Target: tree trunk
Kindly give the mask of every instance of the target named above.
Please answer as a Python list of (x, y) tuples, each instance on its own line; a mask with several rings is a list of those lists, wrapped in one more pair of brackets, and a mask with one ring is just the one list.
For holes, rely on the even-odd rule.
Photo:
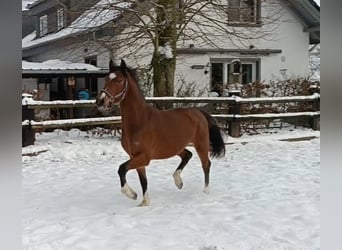
[(153, 75), (154, 89), (154, 96), (174, 96), (174, 78), (176, 66), (176, 51), (177, 31), (176, 27), (177, 21), (177, 10), (176, 6), (177, 2), (176, 0), (159, 0), (156, 9), (158, 25), (157, 34), (154, 44), (154, 52), (152, 60)]
[(153, 72), (154, 92), (154, 96), (173, 96), (174, 94), (174, 79), (175, 69), (176, 63), (175, 58), (169, 59), (161, 59), (161, 61), (158, 57), (154, 57), (153, 63), (152, 61)]

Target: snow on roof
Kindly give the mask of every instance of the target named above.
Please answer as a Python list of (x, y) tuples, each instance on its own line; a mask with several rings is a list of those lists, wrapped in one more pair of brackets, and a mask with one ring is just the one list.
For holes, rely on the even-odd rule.
[(28, 10), (28, 6), (36, 1), (37, 0), (22, 0), (22, 11)]
[(76, 34), (94, 28), (101, 26), (107, 23), (112, 20), (116, 19), (120, 14), (122, 9), (128, 8), (133, 4), (126, 2), (122, 2), (115, 4), (118, 0), (101, 0), (95, 5), (90, 9), (86, 11), (69, 26), (63, 29), (58, 32), (41, 37), (42, 38), (34, 39), (36, 35), (31, 34), (26, 37), (22, 39), (22, 48), (29, 48), (41, 44), (45, 42), (56, 40), (67, 36), (72, 34)]
[(100, 69), (90, 64), (82, 63), (74, 63), (67, 61), (63, 61), (56, 59), (52, 60), (48, 60), (43, 62), (34, 62), (22, 61), (22, 69), (25, 70), (86, 70), (95, 71), (100, 70)]

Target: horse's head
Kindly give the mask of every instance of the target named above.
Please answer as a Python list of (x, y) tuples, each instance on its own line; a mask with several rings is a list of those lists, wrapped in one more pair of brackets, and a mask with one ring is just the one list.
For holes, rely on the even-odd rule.
[(97, 107), (100, 112), (105, 113), (111, 113), (116, 105), (114, 104), (119, 104), (125, 97), (128, 88), (127, 71), (126, 63), (122, 59), (119, 67), (115, 65), (111, 59), (108, 66), (110, 70), (108, 75), (105, 79), (105, 86), (100, 92), (96, 100)]

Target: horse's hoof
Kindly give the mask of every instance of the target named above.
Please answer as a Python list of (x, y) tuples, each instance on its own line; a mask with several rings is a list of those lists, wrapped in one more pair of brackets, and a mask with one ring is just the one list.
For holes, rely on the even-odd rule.
[(207, 185), (205, 188), (204, 186), (203, 192), (207, 194), (209, 194), (209, 187)]
[(183, 187), (183, 183), (181, 178), (180, 175), (180, 171), (176, 171), (173, 175), (175, 185), (176, 185), (178, 189), (181, 189)]
[(129, 198), (135, 200), (137, 199), (137, 193), (126, 184), (125, 183), (124, 187), (121, 188), (121, 192), (127, 196)]
[(175, 183), (178, 189), (182, 189), (183, 185), (183, 182), (179, 183)]
[(131, 199), (136, 200), (137, 200), (137, 194), (134, 192), (132, 197), (130, 197)]
[(150, 202), (146, 200), (143, 200), (139, 205), (139, 207), (148, 206), (150, 205)]

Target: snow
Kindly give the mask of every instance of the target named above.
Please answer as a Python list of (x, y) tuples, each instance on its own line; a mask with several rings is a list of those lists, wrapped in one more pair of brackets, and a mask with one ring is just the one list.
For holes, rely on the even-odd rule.
[(53, 60), (49, 60), (42, 62), (30, 62), (23, 60), (22, 63), (22, 69), (25, 70), (84, 70), (95, 71), (100, 70), (100, 69), (93, 65), (84, 63), (75, 63), (68, 61), (64, 61), (57, 59), (51, 59)]
[[(171, 175), (180, 161), (176, 156), (166, 160), (152, 161), (147, 170), (151, 205), (147, 207), (137, 207), (142, 197), (139, 181), (135, 171), (128, 172), (127, 180), (131, 187), (138, 192), (138, 201), (130, 200), (121, 194), (117, 170), (119, 165), (129, 158), (120, 145), (120, 138), (112, 135), (98, 135), (73, 129), (69, 131), (56, 130), (52, 132), (36, 134), (36, 145), (23, 148), (23, 152), (44, 151), (34, 156), (22, 156), (23, 216), (23, 250), (71, 249), (132, 250), (142, 249), (157, 250), (179, 249), (186, 250), (301, 249), (320, 249), (320, 132), (307, 129), (290, 129), (282, 130), (267, 130), (263, 134), (238, 138), (225, 137), (227, 153), (224, 158), (212, 160), (210, 194), (203, 193), (203, 176), (199, 160), (192, 147), (188, 148), (195, 154), (182, 173), (184, 184), (182, 191), (176, 188)], [(280, 141), (282, 138), (311, 137), (315, 139), (295, 141)]]
[(28, 5), (33, 3), (37, 0), (22, 0), (22, 11), (27, 10), (28, 10)]
[(37, 121), (32, 121), (26, 120), (22, 121), (22, 126), (28, 125), (37, 126), (50, 126), (52, 125), (57, 126), (77, 124), (84, 124), (92, 122), (104, 122), (108, 124), (116, 122), (121, 122), (121, 116), (109, 116), (111, 117), (107, 117), (87, 118), (67, 119), (57, 120)]
[(242, 115), (234, 114), (215, 114), (211, 115), (214, 117), (229, 118), (282, 118), (291, 117), (310, 116), (316, 116), (320, 115), (320, 111), (312, 112), (308, 112), (295, 112), (277, 113), (273, 113), (253, 114), (246, 114)]
[[(287, 101), (291, 102), (297, 100), (312, 100), (320, 98), (320, 94), (314, 93), (313, 95), (307, 96), (296, 96), (274, 97), (268, 97), (246, 98), (242, 98), (237, 96), (231, 97), (218, 97), (211, 95), (207, 97), (175, 97), (171, 96), (159, 97), (145, 97), (146, 101), (164, 101), (183, 102), (181, 101), (189, 102), (193, 101), (194, 102), (198, 102), (215, 101), (220, 102), (225, 101), (230, 102), (234, 101), (244, 103), (257, 103), (268, 102)], [(95, 104), (95, 100), (67, 100), (45, 101), (34, 100), (31, 98), (23, 98), (23, 105), (66, 105), (89, 104)]]
[(167, 43), (163, 46), (159, 46), (158, 49), (159, 53), (165, 57), (167, 59), (172, 59), (173, 57), (173, 51), (169, 44)]

